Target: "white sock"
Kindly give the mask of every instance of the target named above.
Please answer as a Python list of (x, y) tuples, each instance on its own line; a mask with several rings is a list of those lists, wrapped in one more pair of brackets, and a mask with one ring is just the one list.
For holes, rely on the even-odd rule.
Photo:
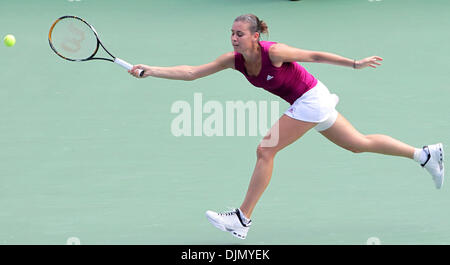
[(245, 216), (239, 208), (238, 207), (238, 211), (241, 218), (243, 222), (243, 223), (247, 225), (251, 220)]
[(416, 147), (414, 154), (414, 161), (415, 161), (421, 164), (425, 163), (426, 159), (427, 161), (428, 155), (429, 153), (423, 149), (417, 149)]

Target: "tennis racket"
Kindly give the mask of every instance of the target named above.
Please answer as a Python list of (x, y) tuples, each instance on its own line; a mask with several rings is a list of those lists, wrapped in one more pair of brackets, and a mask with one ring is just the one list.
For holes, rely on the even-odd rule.
[[(128, 70), (131, 70), (133, 66), (127, 62), (112, 55), (104, 46), (101, 42), (97, 33), (94, 27), (81, 18), (74, 16), (62, 16), (53, 23), (50, 29), (48, 38), (51, 49), (59, 56), (64, 59), (77, 62), (95, 60), (103, 60), (112, 62), (117, 64)], [(94, 57), (98, 51), (100, 46), (113, 58)], [(139, 76), (143, 76), (144, 72), (143, 70), (139, 69)]]

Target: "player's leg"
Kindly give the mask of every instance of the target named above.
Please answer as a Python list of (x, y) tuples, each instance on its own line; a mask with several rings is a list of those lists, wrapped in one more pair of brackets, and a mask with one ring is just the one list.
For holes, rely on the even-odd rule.
[(442, 186), (444, 177), (443, 152), (443, 148), (442, 144), (429, 145), (424, 147), (423, 149), (415, 148), (389, 136), (381, 134), (364, 135), (359, 132), (339, 113), (336, 120), (330, 128), (319, 132), (335, 144), (355, 153), (369, 152), (402, 157), (414, 159), (427, 169), (430, 174), (432, 175), (437, 189)]
[(413, 159), (415, 148), (411, 146), (386, 135), (381, 134), (363, 135), (352, 126), (347, 119), (346, 119), (339, 113), (333, 126), (326, 130), (319, 132), (334, 143), (346, 149), (355, 153), (370, 152), (388, 155), (399, 156)]
[(228, 231), (238, 238), (245, 239), (248, 230), (251, 223), (250, 217), (255, 206), (269, 183), (272, 174), (274, 159), (277, 152), (298, 139), (318, 123), (306, 122), (294, 119), (284, 114), (272, 127), (257, 148), (257, 160), (245, 198), (240, 208), (230, 212), (218, 213), (211, 211), (207, 211), (206, 216), (212, 224), (223, 231)]
[[(294, 142), (302, 136), (309, 130), (314, 127), (317, 123), (307, 122), (294, 119), (284, 114), (264, 138), (261, 144), (258, 145), (257, 150), (257, 159), (256, 163), (245, 198), (240, 208), (241, 210), (249, 219), (257, 202), (268, 185), (272, 175), (274, 158), (277, 153), (285, 147)], [(272, 142), (274, 144), (266, 144)]]

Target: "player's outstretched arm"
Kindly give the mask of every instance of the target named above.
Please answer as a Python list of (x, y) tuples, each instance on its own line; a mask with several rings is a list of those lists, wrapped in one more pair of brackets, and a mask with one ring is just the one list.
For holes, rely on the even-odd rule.
[[(182, 65), (170, 67), (163, 67), (151, 66), (140, 64), (136, 65), (128, 72), (135, 77), (142, 78), (150, 76), (155, 77), (167, 79), (180, 80), (190, 81), (210, 75), (229, 68), (234, 68), (234, 52), (230, 52), (220, 56), (215, 60), (209, 63), (202, 65), (196, 66)], [(142, 77), (139, 77), (137, 73), (139, 69), (144, 70), (144, 73)]]
[(301, 62), (305, 62), (324, 63), (343, 66), (350, 67), (357, 69), (361, 69), (367, 67), (377, 68), (375, 67), (382, 64), (378, 62), (383, 60), (381, 57), (375, 56), (368, 57), (361, 60), (357, 60), (346, 58), (342, 56), (328, 52), (314, 51), (300, 49), (286, 45), (281, 43), (277, 43), (271, 47), (269, 51), (270, 57), (272, 62), (292, 62), (296, 61)]

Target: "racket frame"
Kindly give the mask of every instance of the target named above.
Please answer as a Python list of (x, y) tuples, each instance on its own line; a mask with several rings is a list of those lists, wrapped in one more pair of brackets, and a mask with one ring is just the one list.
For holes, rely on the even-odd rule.
[[(79, 17), (67, 15), (68, 16), (63, 16), (57, 19), (52, 25), (50, 29), (48, 37), (50, 46), (55, 53), (62, 58), (71, 61), (79, 61), (98, 60), (104, 60), (113, 62), (116, 57), (111, 54), (105, 47), (100, 40), (97, 32), (94, 27), (81, 18)], [(71, 18), (76, 19), (82, 22), (88, 26), (93, 32), (97, 40), (97, 44), (95, 49), (93, 53), (89, 57), (82, 59), (75, 59), (66, 57), (59, 53), (53, 45), (52, 42), (52, 34), (53, 30), (57, 23), (64, 19), (68, 19), (66, 18)], [(94, 57), (98, 51), (98, 50), (101, 44), (102, 48), (114, 59), (98, 57)]]
[[(48, 40), (51, 48), (57, 55), (66, 60), (71, 61), (79, 62), (83, 61), (96, 60), (103, 60), (112, 62), (117, 64), (131, 71), (132, 65), (123, 60), (116, 57), (109, 52), (102, 43), (95, 28), (83, 19), (79, 17), (70, 15), (66, 15), (59, 18), (53, 23), (49, 31)], [(85, 24), (91, 29), (95, 36), (97, 40), (97, 44), (95, 49), (91, 56), (83, 59), (77, 59), (69, 58), (64, 56), (56, 50), (52, 43), (52, 34), (53, 30), (57, 23), (64, 19), (69, 19), (67, 18), (77, 19)], [(113, 58), (94, 57), (98, 51), (100, 46)], [(145, 72), (139, 68), (138, 73), (141, 78)]]

